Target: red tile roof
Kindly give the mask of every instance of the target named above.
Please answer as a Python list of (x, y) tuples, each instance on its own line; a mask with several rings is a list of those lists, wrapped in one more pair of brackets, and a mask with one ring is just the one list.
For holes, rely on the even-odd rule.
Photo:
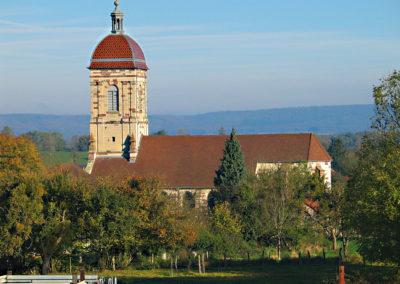
[[(93, 168), (92, 174), (97, 176), (110, 176), (120, 178), (129, 176), (148, 177), (158, 177), (168, 186), (174, 188), (213, 188), (213, 181), (216, 171), (219, 166), (227, 136), (147, 136), (142, 138), (139, 153), (135, 163), (128, 163), (122, 158), (97, 158)], [(313, 161), (330, 162), (331, 158), (313, 134), (278, 134), (276, 135), (242, 135), (238, 136), (247, 167), (254, 172), (258, 163), (285, 163)]]
[(111, 34), (106, 37), (99, 43), (94, 52), (92, 56), (91, 63), (89, 69), (135, 69), (148, 70), (144, 54), (142, 50), (138, 44), (130, 37), (126, 35), (116, 34), (118, 35)]

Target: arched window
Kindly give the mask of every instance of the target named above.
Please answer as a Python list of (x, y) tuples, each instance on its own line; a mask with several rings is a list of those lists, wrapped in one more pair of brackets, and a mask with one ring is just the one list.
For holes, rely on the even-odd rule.
[(108, 91), (108, 111), (115, 112), (119, 110), (118, 93), (118, 88), (115, 86), (111, 86)]

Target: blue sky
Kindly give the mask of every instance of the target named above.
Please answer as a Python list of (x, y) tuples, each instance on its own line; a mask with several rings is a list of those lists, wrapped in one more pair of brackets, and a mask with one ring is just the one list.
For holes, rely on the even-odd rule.
[[(382, 77), (400, 66), (400, 0), (388, 0), (317, 1), (309, 0), (245, 0), (205, 0), (201, 1), (181, 0), (160, 0), (146, 1), (120, 0), (125, 16), (125, 30), (142, 46), (149, 65), (149, 109), (152, 114), (166, 114), (199, 113), (223, 110), (243, 110), (299, 106), (353, 104), (371, 103), (371, 89)], [(110, 13), (113, 8), (113, 0), (75, 0), (61, 1), (39, 0), (2, 1), (0, 11), (0, 113), (23, 113), (84, 114), (89, 112), (89, 88), (87, 67), (94, 47), (110, 30)]]

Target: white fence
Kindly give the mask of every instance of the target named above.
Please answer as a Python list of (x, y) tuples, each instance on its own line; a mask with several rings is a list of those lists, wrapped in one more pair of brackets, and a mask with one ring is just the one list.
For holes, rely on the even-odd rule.
[[(39, 284), (70, 284), (74, 282), (73, 276), (63, 275), (65, 276), (53, 275), (9, 275), (5, 276), (0, 276), (0, 283), (11, 283), (28, 284), (32, 283)], [(106, 283), (99, 280), (98, 276), (94, 275), (86, 275), (84, 281), (78, 283), (80, 284), (95, 284)], [(79, 282), (79, 275), (78, 280)]]

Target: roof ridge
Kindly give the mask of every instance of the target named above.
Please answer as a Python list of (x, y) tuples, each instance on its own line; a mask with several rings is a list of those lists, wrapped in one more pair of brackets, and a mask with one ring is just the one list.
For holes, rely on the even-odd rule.
[(122, 36), (128, 45), (130, 50), (132, 59), (135, 59), (135, 55), (133, 51), (133, 47), (131, 45), (129, 39), (128, 41), (129, 36), (125, 34), (122, 34)]
[[(174, 138), (181, 137), (196, 138), (201, 137), (199, 138), (208, 137), (229, 137), (229, 134), (222, 135), (216, 134), (208, 134), (204, 135), (200, 134), (195, 134), (197, 135), (168, 135), (152, 136), (153, 135), (145, 136), (143, 137), (153, 137), (157, 138), (166, 137), (170, 137)], [(262, 133), (260, 134), (240, 134), (236, 135), (239, 137), (248, 136), (297, 136), (305, 136), (314, 135), (311, 133)]]

